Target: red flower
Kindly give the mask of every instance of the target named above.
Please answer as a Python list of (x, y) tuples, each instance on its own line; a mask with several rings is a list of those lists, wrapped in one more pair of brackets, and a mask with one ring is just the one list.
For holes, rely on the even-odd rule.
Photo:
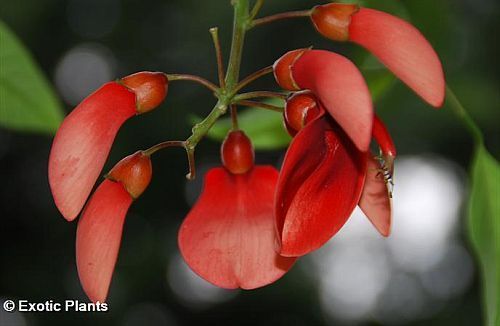
[[(391, 221), (391, 202), (387, 185), (392, 162), (395, 156), (395, 151), (393, 145), (390, 152), (384, 152), (386, 166), (381, 166), (379, 160), (357, 149), (337, 124), (328, 115), (322, 115), (302, 129), (293, 140), (286, 154), (278, 183), (275, 206), (278, 235), (281, 241), (280, 255), (289, 256), (300, 256), (318, 248), (336, 234), (345, 223), (358, 203), (360, 207), (380, 233), (384, 236), (389, 236)], [(385, 134), (375, 139), (386, 145), (389, 135)], [(382, 123), (377, 120), (376, 124)]]
[(334, 120), (329, 115), (324, 114), (308, 124), (296, 135), (287, 151), (280, 174), (277, 189), (275, 207), (276, 224), (281, 244), (280, 254), (286, 256), (302, 256), (320, 247), (334, 235), (345, 223), (359, 201), (365, 177), (367, 156), (358, 150)]
[(240, 131), (232, 131), (222, 145), (222, 158), (225, 168), (215, 168), (209, 171), (205, 177), (204, 187), (198, 200), (182, 224), (178, 240), (181, 253), (190, 268), (204, 279), (220, 287), (231, 289), (237, 288), (252, 289), (264, 286), (273, 282), (285, 274), (295, 262), (295, 258), (282, 257), (275, 252), (276, 238), (273, 213), (273, 201), (279, 172), (271, 166), (253, 166), (253, 150), (249, 139)]
[(128, 76), (117, 82), (111, 82), (106, 84), (89, 96), (70, 113), (63, 122), (56, 135), (51, 150), (49, 161), (49, 181), (54, 200), (62, 215), (69, 221), (74, 220), (80, 212), (88, 197), (104, 165), (115, 137), (122, 124), (132, 116), (149, 111), (161, 103), (165, 97), (168, 81), (163, 73), (140, 72), (136, 74)]
[(338, 123), (360, 150), (364, 151), (368, 149), (371, 137), (371, 132), (373, 120), (373, 109), (371, 97), (365, 81), (361, 74), (354, 64), (346, 58), (335, 53), (321, 50), (302, 49), (289, 52), (276, 61), (274, 68), (276, 80), (284, 89), (295, 90), (308, 89), (314, 94), (323, 106)]
[(364, 47), (372, 53), (400, 79), (431, 105), (435, 107), (442, 106), (445, 95), (445, 80), (442, 65), (435, 51), (426, 39), (414, 26), (399, 18), (383, 12), (372, 9), (364, 8), (351, 4), (331, 3), (314, 7), (311, 16), (312, 21), (317, 30), (327, 38), (338, 41), (351, 41)]
[(76, 241), (76, 258), (79, 277), (83, 288), (90, 300), (104, 302), (106, 298), (117, 258), (121, 240), (123, 224), (128, 210), (133, 200), (140, 196), (150, 183), (152, 172), (150, 157), (138, 152), (121, 160), (110, 172), (92, 196), (86, 206), (78, 223)]
[[(292, 135), (298, 132), (289, 147), (281, 170), (276, 193), (275, 212), (277, 230), (281, 245), (280, 254), (286, 256), (301, 256), (320, 247), (334, 235), (345, 223), (358, 203), (382, 235), (387, 236), (390, 231), (391, 211), (386, 179), (392, 171), (392, 163), (395, 156), (394, 146), (386, 129), (378, 118), (374, 119), (370, 96), (364, 80), (357, 69), (345, 58), (329, 52), (314, 50), (296, 50), (286, 54), (275, 63), (275, 77), (281, 86), (293, 85), (294, 89), (307, 87), (310, 91), (296, 93), (288, 99), (285, 109), (285, 125)], [(380, 142), (388, 168), (384, 171), (377, 160), (371, 157), (367, 151), (372, 135), (372, 124), (374, 137)]]

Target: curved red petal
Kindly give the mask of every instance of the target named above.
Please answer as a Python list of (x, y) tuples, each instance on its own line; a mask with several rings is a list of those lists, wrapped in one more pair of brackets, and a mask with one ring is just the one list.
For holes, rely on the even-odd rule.
[(367, 163), (367, 174), (362, 195), (359, 202), (359, 206), (364, 213), (381, 235), (386, 237), (390, 235), (391, 225), (391, 200), (388, 188), (379, 164), (376, 158), (370, 156)]
[(359, 44), (369, 50), (399, 78), (431, 105), (435, 107), (442, 106), (445, 95), (445, 80), (442, 65), (435, 51), (426, 39), (414, 26), (399, 18), (383, 12), (362, 7), (352, 18), (349, 30), (349, 40)]
[(325, 116), (310, 123), (296, 135), (287, 151), (278, 182), (275, 205), (276, 224), (281, 241), (281, 249), (280, 254), (286, 256), (302, 256), (320, 247), (332, 237), (344, 224), (358, 203), (361, 193), (365, 176), (366, 166), (366, 154), (359, 151), (335, 122)]
[(76, 239), (76, 256), (78, 272), (81, 284), (89, 299), (94, 302), (106, 300), (120, 245), (123, 226), (126, 214), (132, 202), (132, 198), (120, 183), (106, 180), (97, 188), (86, 206), (78, 223)]
[(115, 82), (109, 82), (88, 97), (67, 116), (60, 127), (54, 139), (50, 155), (48, 172), (50, 186), (56, 205), (64, 217), (69, 221), (75, 219), (84, 205), (99, 175), (108, 156), (111, 146), (120, 127), (127, 119), (136, 114), (135, 95), (125, 87)]
[(292, 68), (294, 80), (303, 89), (309, 89), (314, 93), (324, 107), (344, 130), (358, 148), (362, 151), (367, 151), (371, 140), (372, 126), (374, 113), (371, 95), (364, 79), (354, 64), (346, 58), (333, 52), (321, 50), (310, 50), (305, 52), (295, 63)]
[(273, 214), (273, 201), (278, 172), (274, 167), (256, 166), (248, 174), (233, 175), (223, 168), (214, 168), (206, 174), (204, 188), (199, 199), (184, 221), (179, 232), (178, 243), (183, 257), (192, 270), (206, 280), (220, 287), (231, 289), (237, 288), (252, 289), (264, 286), (275, 281), (285, 274), (295, 262), (295, 258), (280, 257), (275, 250), (276, 237)]

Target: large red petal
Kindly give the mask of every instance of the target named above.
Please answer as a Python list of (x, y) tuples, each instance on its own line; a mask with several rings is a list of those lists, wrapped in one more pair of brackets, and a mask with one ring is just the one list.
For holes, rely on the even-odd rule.
[(399, 78), (431, 105), (439, 108), (443, 103), (445, 95), (445, 80), (442, 65), (435, 51), (422, 34), (412, 25), (401, 19), (386, 13), (371, 9), (361, 8), (352, 18), (349, 30), (349, 40), (359, 44), (369, 50)]
[(292, 68), (294, 81), (303, 89), (309, 89), (314, 93), (324, 107), (344, 130), (358, 148), (362, 151), (368, 150), (371, 139), (372, 127), (374, 113), (371, 95), (364, 79), (354, 64), (346, 58), (333, 52), (318, 50), (310, 50), (305, 52), (295, 63)]
[(279, 179), (278, 184), (275, 203), (277, 228), (281, 241), (281, 254), (285, 256), (302, 256), (320, 247), (332, 237), (344, 224), (358, 203), (361, 193), (365, 176), (366, 166), (366, 154), (359, 151), (340, 128), (329, 117), (322, 117), (310, 123), (296, 135), (287, 151)]
[(223, 168), (214, 168), (206, 174), (204, 188), (197, 202), (184, 221), (181, 227), (178, 240), (181, 253), (191, 269), (206, 280), (220, 287), (231, 289), (237, 288), (250, 289), (261, 287), (274, 282), (286, 273), (295, 262), (295, 258), (280, 257), (275, 251), (276, 237), (273, 214), (273, 202), (278, 173), (274, 167), (256, 166), (248, 173), (240, 175), (233, 175)]
[(97, 189), (86, 206), (78, 223), (76, 241), (76, 255), (79, 278), (83, 288), (90, 300), (104, 302), (107, 296), (121, 241), (123, 226), (126, 214), (132, 202), (132, 198), (124, 188), (121, 183), (105, 180)]
[(370, 156), (367, 163), (367, 174), (361, 198), (359, 202), (360, 208), (379, 232), (382, 235), (386, 237), (389, 236), (391, 228), (391, 200), (386, 182), (383, 172), (380, 169), (380, 165), (376, 158)]
[(125, 121), (136, 113), (135, 95), (125, 87), (115, 82), (109, 82), (88, 97), (67, 116), (60, 127), (55, 137), (50, 154), (48, 171), (51, 190), (56, 204), (62, 215), (70, 221), (76, 218), (86, 201), (102, 169), (118, 130)]

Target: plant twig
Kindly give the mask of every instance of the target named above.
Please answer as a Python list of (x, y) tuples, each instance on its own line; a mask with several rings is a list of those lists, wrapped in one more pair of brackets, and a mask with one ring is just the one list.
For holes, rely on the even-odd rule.
[(265, 103), (254, 101), (244, 100), (242, 100), (235, 103), (238, 105), (252, 107), (265, 109), (277, 112), (283, 112), (283, 108), (278, 106), (272, 105)]
[(249, 84), (257, 79), (262, 77), (268, 74), (273, 72), (273, 68), (272, 66), (268, 66), (257, 71), (246, 77), (236, 85), (235, 89), (235, 93), (242, 89)]
[(182, 80), (195, 82), (204, 86), (213, 92), (216, 92), (220, 89), (215, 84), (211, 82), (206, 79), (199, 76), (187, 74), (166, 74), (167, 78), (169, 82), (174, 81)]
[(219, 84), (221, 88), (225, 88), (224, 64), (223, 63), (222, 52), (219, 38), (218, 33), (218, 28), (216, 27), (212, 27), (209, 31), (212, 37), (215, 49), (217, 62), (218, 72)]
[(308, 17), (311, 15), (312, 10), (308, 9), (310, 10), (293, 11), (281, 13), (261, 18), (253, 20), (252, 25), (251, 23), (251, 28), (262, 25), (274, 22), (280, 20), (293, 18)]

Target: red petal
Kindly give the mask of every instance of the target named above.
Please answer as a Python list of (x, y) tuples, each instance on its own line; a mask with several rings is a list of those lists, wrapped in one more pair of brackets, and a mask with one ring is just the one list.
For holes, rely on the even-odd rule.
[(206, 175), (204, 188), (199, 199), (182, 224), (178, 239), (180, 250), (185, 260), (192, 270), (206, 280), (220, 287), (231, 289), (237, 288), (250, 289), (261, 287), (274, 282), (286, 273), (295, 262), (295, 258), (280, 257), (275, 251), (276, 237), (273, 214), (273, 201), (278, 172), (273, 167), (257, 166), (246, 174), (234, 175), (223, 168), (212, 169)]
[(358, 148), (362, 151), (368, 150), (371, 139), (373, 117), (374, 113), (371, 96), (365, 81), (361, 74), (354, 64), (346, 58), (333, 52), (318, 50), (311, 50), (305, 52), (295, 63), (293, 67), (293, 76), (297, 84), (303, 89), (308, 89), (312, 91), (327, 110), (344, 130)]
[(371, 9), (361, 8), (352, 18), (349, 33), (350, 40), (368, 49), (399, 78), (431, 105), (439, 108), (443, 103), (445, 95), (445, 83), (442, 65), (435, 51), (422, 34), (412, 25), (401, 19), (386, 13)]
[(285, 256), (302, 256), (320, 247), (332, 237), (344, 224), (358, 203), (361, 193), (365, 176), (366, 166), (366, 154), (359, 152), (342, 130), (331, 120), (327, 117), (322, 117), (308, 124), (293, 140), (286, 154), (278, 183), (276, 198), (276, 217), (278, 233), (281, 238), (281, 254)]
[(379, 232), (382, 235), (386, 237), (390, 235), (391, 223), (391, 201), (389, 193), (383, 174), (380, 170), (380, 166), (377, 160), (370, 156), (367, 163), (367, 174), (364, 187), (359, 204), (361, 209)]
[(56, 135), (53, 143), (49, 160), (49, 181), (55, 202), (62, 215), (69, 221), (74, 220), (83, 207), (103, 167), (117, 132), (120, 127), (125, 121), (136, 113), (135, 96), (131, 91), (115, 82), (111, 82), (106, 84), (87, 98), (80, 104), (65, 118)]
[(121, 184), (106, 179), (97, 189), (89, 201), (78, 223), (76, 242), (76, 255), (79, 278), (85, 292), (92, 302), (104, 302), (106, 299), (121, 242), (122, 230), (126, 214), (132, 202), (132, 198)]

